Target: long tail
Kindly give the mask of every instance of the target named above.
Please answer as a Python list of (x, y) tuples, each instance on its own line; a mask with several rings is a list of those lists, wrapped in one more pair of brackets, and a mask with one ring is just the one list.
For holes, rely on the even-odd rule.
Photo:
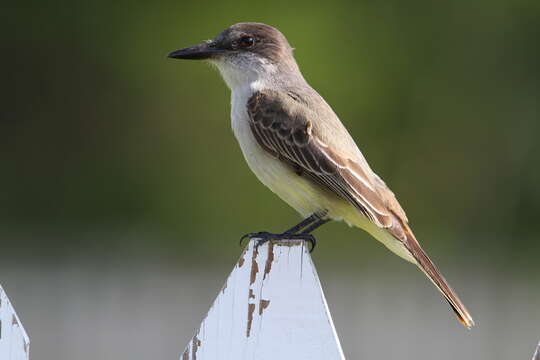
[(405, 244), (406, 247), (411, 253), (416, 260), (419, 267), (435, 285), (445, 298), (457, 316), (459, 321), (465, 326), (470, 329), (475, 323), (468, 311), (452, 288), (449, 285), (446, 280), (421, 247), (410, 229), (406, 229), (407, 240)]

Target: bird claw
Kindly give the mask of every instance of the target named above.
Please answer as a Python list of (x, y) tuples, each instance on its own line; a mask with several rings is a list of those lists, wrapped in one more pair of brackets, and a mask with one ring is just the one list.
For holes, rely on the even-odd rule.
[(304, 233), (296, 234), (285, 232), (286, 233), (277, 234), (271, 233), (262, 231), (264, 232), (254, 232), (248, 233), (242, 236), (239, 243), (241, 247), (244, 240), (249, 238), (250, 239), (259, 239), (257, 247), (263, 244), (268, 241), (287, 240), (302, 240), (307, 241), (311, 243), (310, 254), (316, 246), (316, 240), (313, 235)]
[(247, 239), (260, 238), (261, 240), (265, 238), (269, 235), (273, 235), (272, 233), (266, 232), (262, 231), (264, 232), (252, 232), (245, 234), (240, 238), (239, 245), (242, 246), (244, 240)]
[(317, 242), (315, 237), (311, 234), (296, 234), (295, 237), (311, 243), (311, 247), (309, 251), (311, 253), (313, 252), (316, 246)]

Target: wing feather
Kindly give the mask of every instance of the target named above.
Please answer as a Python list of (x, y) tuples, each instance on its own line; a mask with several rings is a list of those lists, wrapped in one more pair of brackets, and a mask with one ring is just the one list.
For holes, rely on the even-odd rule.
[(308, 117), (308, 109), (294, 98), (283, 93), (271, 90), (263, 90), (254, 94), (248, 101), (248, 111), (252, 132), (261, 147), (280, 159), (306, 174), (321, 186), (350, 202), (372, 221), (381, 227), (388, 228), (392, 225), (392, 214), (389, 210), (385, 201), (377, 187), (363, 169), (351, 159), (343, 158), (325, 144), (312, 133), (312, 125)]

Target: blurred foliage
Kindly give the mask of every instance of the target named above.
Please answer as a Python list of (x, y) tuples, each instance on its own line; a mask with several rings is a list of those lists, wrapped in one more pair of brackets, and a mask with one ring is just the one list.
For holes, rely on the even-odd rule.
[[(227, 26), (240, 21), (259, 21), (278, 27), (296, 49), (295, 54), (306, 78), (329, 102), (352, 133), (371, 164), (397, 194), (417, 234), (428, 250), (472, 263), (482, 258), (490, 262), (511, 253), (508, 266), (533, 261), (540, 248), (540, 166), (539, 124), (540, 74), (540, 4), (537, 0), (497, 1), (299, 1), (295, 2), (67, 1), (19, 1), (3, 5), (1, 66), (3, 70), (0, 134), (0, 233), (3, 247), (53, 261), (63, 256), (150, 253), (187, 261), (200, 261), (201, 257), (238, 254), (237, 238), (246, 231), (283, 230), (299, 219), (292, 209), (263, 187), (249, 171), (229, 127), (229, 91), (216, 72), (200, 62), (183, 62), (166, 59), (167, 52), (211, 38)], [(317, 232), (320, 245), (317, 255), (330, 261), (373, 258), (385, 253), (367, 234), (333, 223)]]

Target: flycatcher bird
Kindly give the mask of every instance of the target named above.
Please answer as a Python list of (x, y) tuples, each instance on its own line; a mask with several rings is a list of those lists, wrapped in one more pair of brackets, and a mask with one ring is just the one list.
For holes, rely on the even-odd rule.
[(303, 238), (314, 242), (311, 231), (330, 220), (340, 220), (366, 231), (396, 254), (419, 267), (441, 292), (463, 325), (469, 328), (475, 324), (466, 308), (419, 244), (409, 226), (406, 215), (393, 193), (378, 175), (373, 172), (355, 142), (330, 106), (305, 80), (293, 56), (293, 50), (282, 33), (273, 27), (259, 23), (239, 23), (227, 28), (213, 39), (194, 46), (172, 52), (168, 57), (178, 59), (205, 59), (216, 65), (231, 91), (231, 116), (232, 128), (248, 165), (261, 182), (306, 218), (297, 225), (281, 234), (251, 233), (246, 236), (265, 240), (281, 238)]

